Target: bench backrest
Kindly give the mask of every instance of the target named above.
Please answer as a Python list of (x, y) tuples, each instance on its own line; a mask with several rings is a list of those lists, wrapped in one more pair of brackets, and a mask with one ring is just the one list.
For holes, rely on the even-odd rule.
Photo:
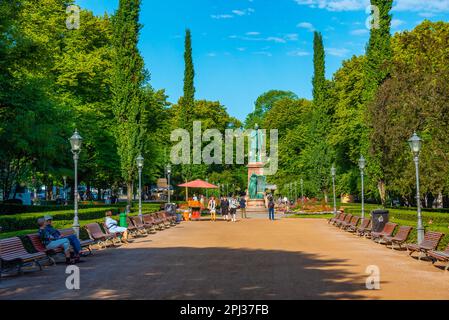
[(408, 238), (413, 228), (408, 226), (401, 226), (398, 231), (396, 235), (395, 236), (395, 240), (404, 241), (406, 241)]
[(152, 224), (153, 222), (154, 224), (154, 218), (150, 215), (143, 215), (143, 218), (144, 222)]
[(106, 236), (102, 230), (101, 229), (99, 224), (97, 223), (86, 224), (85, 228), (87, 231), (90, 237), (94, 240), (100, 239)]
[(75, 235), (75, 231), (71, 228), (67, 229), (63, 229), (58, 231), (61, 233), (61, 236), (65, 237), (73, 235)]
[(24, 247), (22, 242), (20, 238), (18, 237), (15, 237), (11, 238), (0, 240), (0, 258), (7, 260), (10, 260), (19, 258), (24, 255), (28, 255), (28, 253)]
[(347, 214), (341, 213), (343, 214), (340, 214), (339, 218), (336, 220), (340, 221), (344, 221), (346, 217)]
[(356, 227), (360, 220), (360, 217), (356, 216), (354, 216), (351, 221), (350, 225)]
[(370, 226), (371, 222), (371, 219), (367, 219), (365, 218), (361, 224), (360, 228), (362, 229), (366, 229)]
[(349, 214), (345, 217), (344, 222), (349, 223), (351, 220), (353, 216), (351, 215), (353, 214)]
[(136, 227), (144, 227), (144, 224), (142, 220), (139, 216), (135, 216), (131, 217), (131, 219)]
[(39, 234), (31, 234), (27, 235), (28, 238), (37, 252), (46, 252), (47, 250), (45, 246), (43, 244), (40, 238)]
[(397, 226), (397, 224), (388, 222), (381, 233), (381, 234), (385, 236), (392, 236)]
[(444, 234), (439, 232), (430, 231), (426, 233), (425, 236), (423, 243), (420, 245), (434, 249), (436, 249), (444, 236)]

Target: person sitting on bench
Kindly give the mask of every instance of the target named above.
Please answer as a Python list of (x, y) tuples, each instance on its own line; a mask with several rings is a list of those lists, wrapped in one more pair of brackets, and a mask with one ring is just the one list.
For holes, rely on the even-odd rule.
[(122, 240), (125, 244), (129, 244), (128, 237), (128, 230), (127, 228), (118, 226), (118, 222), (116, 220), (112, 219), (112, 211), (108, 211), (107, 213), (106, 211), (106, 219), (105, 223), (110, 233), (122, 234)]
[(81, 244), (77, 236), (76, 235), (72, 235), (65, 237), (63, 237), (59, 231), (55, 228), (52, 225), (53, 217), (51, 216), (46, 216), (45, 218), (46, 228), (47, 232), (54, 238), (57, 239), (64, 238), (69, 240), (71, 246), (72, 246), (74, 253), (74, 258), (76, 263), (81, 262), (80, 257), (80, 253), (82, 249)]
[(50, 234), (46, 228), (46, 223), (44, 218), (40, 218), (37, 222), (38, 222), (39, 229), (38, 233), (41, 241), (44, 246), (49, 250), (54, 250), (58, 248), (63, 248), (66, 259), (66, 264), (69, 265), (73, 264), (75, 262), (71, 258), (70, 241), (66, 238), (55, 238)]

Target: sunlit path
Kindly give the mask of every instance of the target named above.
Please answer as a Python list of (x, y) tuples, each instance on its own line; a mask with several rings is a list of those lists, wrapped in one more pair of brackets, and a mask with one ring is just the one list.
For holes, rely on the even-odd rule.
[[(70, 299), (74, 298), (91, 299), (299, 299), (449, 299), (449, 275), (425, 262), (419, 262), (409, 257), (403, 252), (394, 252), (364, 239), (360, 239), (331, 227), (323, 220), (284, 219), (271, 222), (259, 219), (252, 219), (239, 223), (215, 222), (190, 222), (138, 241), (128, 246), (99, 252), (81, 264), (81, 290), (75, 292), (65, 289), (65, 266), (47, 267), (44, 272), (30, 274), (24, 277), (4, 279), (0, 284), (0, 299)], [(370, 265), (378, 265), (381, 271), (381, 291), (369, 291), (365, 289), (366, 269)]]

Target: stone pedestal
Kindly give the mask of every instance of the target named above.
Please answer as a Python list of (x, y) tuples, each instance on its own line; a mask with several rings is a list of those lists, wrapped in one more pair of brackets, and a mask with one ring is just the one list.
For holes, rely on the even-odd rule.
[[(247, 204), (247, 211), (250, 212), (257, 212), (264, 211), (266, 208), (264, 199), (248, 199)], [(250, 180), (252, 175), (255, 174), (259, 176), (263, 175), (264, 173), (264, 164), (260, 162), (258, 163), (252, 163), (248, 165), (248, 185), (249, 187)], [(249, 194), (248, 192), (248, 196), (249, 198)]]

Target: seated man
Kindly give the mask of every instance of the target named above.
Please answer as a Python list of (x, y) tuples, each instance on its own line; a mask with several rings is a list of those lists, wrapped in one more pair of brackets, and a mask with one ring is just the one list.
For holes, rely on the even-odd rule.
[(81, 262), (80, 257), (80, 253), (82, 249), (81, 246), (80, 242), (76, 235), (72, 235), (65, 237), (61, 237), (61, 235), (59, 231), (52, 226), (52, 220), (53, 220), (52, 216), (46, 216), (45, 218), (46, 230), (50, 236), (51, 236), (55, 239), (59, 239), (64, 238), (68, 240), (69, 240), (70, 244), (73, 248), (74, 254), (75, 263)]
[(55, 238), (47, 231), (46, 226), (45, 219), (41, 217), (38, 221), (39, 229), (38, 233), (41, 241), (44, 246), (49, 250), (53, 250), (59, 248), (63, 248), (66, 259), (66, 264), (74, 264), (71, 258), (70, 243), (69, 239), (63, 238)]
[(118, 222), (116, 220), (112, 219), (112, 211), (108, 211), (107, 213), (106, 211), (106, 218), (105, 222), (106, 226), (107, 227), (109, 232), (115, 234), (122, 234), (122, 240), (125, 244), (129, 244), (128, 237), (128, 230), (127, 228), (118, 226)]

